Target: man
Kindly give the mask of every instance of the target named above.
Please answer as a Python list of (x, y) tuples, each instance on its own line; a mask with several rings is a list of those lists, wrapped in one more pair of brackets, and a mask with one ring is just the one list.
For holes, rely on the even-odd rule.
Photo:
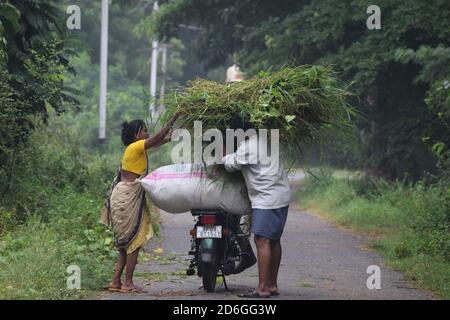
[[(281, 260), (282, 250), (280, 240), (286, 222), (290, 197), (290, 189), (286, 172), (282, 163), (278, 158), (267, 163), (258, 157), (258, 137), (256, 133), (247, 140), (243, 141), (234, 153), (226, 155), (222, 160), (226, 169), (230, 171), (241, 170), (246, 183), (248, 194), (252, 207), (252, 220), (251, 231), (254, 235), (254, 240), (256, 244), (259, 276), (259, 282), (258, 287), (245, 294), (239, 296), (249, 298), (267, 298), (273, 295), (278, 295), (277, 277)], [(240, 127), (244, 130), (251, 129), (251, 125), (245, 123)]]

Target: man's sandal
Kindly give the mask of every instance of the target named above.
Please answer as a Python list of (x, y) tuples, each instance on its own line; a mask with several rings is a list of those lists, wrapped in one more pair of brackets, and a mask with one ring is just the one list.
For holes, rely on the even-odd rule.
[(238, 294), (238, 297), (247, 298), (268, 298), (272, 295), (270, 294), (262, 294), (258, 293), (256, 289), (254, 289), (246, 293), (240, 294)]

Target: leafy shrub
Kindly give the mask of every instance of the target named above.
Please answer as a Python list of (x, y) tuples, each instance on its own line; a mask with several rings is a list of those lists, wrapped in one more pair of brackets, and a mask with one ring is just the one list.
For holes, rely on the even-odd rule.
[(116, 162), (109, 157), (89, 153), (82, 148), (77, 137), (69, 126), (65, 125), (63, 119), (56, 117), (50, 117), (48, 126), (36, 121), (36, 129), (17, 156), (17, 160), (11, 168), (11, 174), (0, 178), (0, 184), (3, 188), (3, 204), (10, 210), (15, 212), (14, 220), (23, 221), (32, 214), (47, 219), (55, 198), (67, 185), (76, 192), (89, 191), (98, 196), (104, 194), (117, 169)]

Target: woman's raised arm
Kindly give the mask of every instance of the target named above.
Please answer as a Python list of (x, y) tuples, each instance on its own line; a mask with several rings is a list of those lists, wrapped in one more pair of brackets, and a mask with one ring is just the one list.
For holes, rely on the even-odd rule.
[[(171, 130), (173, 125), (177, 119), (181, 114), (182, 113), (178, 112), (167, 122), (166, 126), (165, 126), (159, 130), (156, 134), (146, 139), (144, 145), (146, 150), (147, 149), (155, 147), (156, 147), (162, 144), (161, 142), (165, 139), (167, 135), (170, 131)], [(164, 142), (168, 142), (168, 139), (167, 141)]]

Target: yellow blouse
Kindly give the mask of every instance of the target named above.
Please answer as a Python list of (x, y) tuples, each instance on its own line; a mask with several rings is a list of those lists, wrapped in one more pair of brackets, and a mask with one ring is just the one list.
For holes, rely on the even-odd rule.
[(145, 146), (145, 139), (139, 140), (127, 146), (124, 153), (122, 160), (122, 169), (131, 172), (141, 175), (146, 172), (147, 162)]

